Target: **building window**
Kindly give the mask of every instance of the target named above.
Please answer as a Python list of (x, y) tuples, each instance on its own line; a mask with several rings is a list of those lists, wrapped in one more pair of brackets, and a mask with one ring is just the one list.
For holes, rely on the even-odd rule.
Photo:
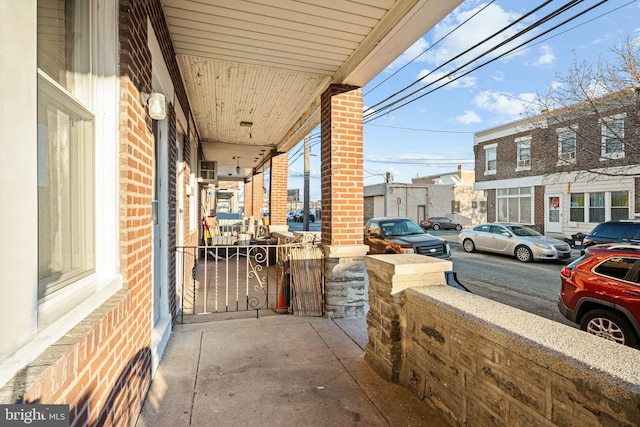
[(572, 193), (570, 196), (570, 221), (575, 222), (585, 222), (585, 197), (584, 193)]
[(625, 158), (624, 145), (624, 120), (627, 114), (620, 114), (601, 120), (601, 160), (612, 159)]
[(533, 192), (531, 187), (516, 188), (498, 189), (496, 197), (497, 199), (497, 210), (496, 214), (498, 221), (519, 222), (529, 224), (533, 224)]
[(601, 192), (596, 193), (589, 193), (589, 222), (593, 223), (597, 223), (604, 222), (605, 220), (606, 209), (605, 204), (605, 193)]
[(558, 164), (576, 163), (576, 127), (572, 125), (571, 129), (567, 128), (557, 129), (558, 148)]
[(611, 220), (620, 220), (629, 218), (629, 193), (624, 191), (619, 191), (617, 192), (611, 192)]
[(614, 192), (574, 193), (570, 194), (570, 222), (577, 222), (598, 223), (610, 220), (629, 219), (629, 192), (625, 191), (617, 191)]
[(94, 113), (86, 108), (91, 100), (90, 20), (87, 2), (79, 1), (53, 2), (39, 1), (37, 47), (38, 58), (37, 101), (38, 120), (37, 139), (38, 193), (38, 295), (42, 298), (95, 271), (94, 152)]
[(460, 213), (460, 203), (461, 202), (453, 200), (455, 201), (451, 201), (451, 212), (454, 213)]
[(497, 170), (497, 144), (491, 144), (484, 147), (485, 153), (485, 170), (484, 175), (495, 175)]
[(516, 171), (525, 170), (530, 170), (531, 166), (531, 136), (516, 138), (517, 158), (517, 164)]

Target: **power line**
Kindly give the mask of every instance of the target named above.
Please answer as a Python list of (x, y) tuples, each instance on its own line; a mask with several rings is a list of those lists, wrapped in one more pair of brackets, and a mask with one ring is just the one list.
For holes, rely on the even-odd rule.
[[(558, 28), (575, 19), (606, 2), (607, 0), (601, 0), (600, 2), (575, 15), (555, 26), (503, 53), (455, 77), (450, 77), (455, 73), (463, 69), (480, 58), (492, 52), (508, 41), (502, 43), (456, 69), (446, 76), (444, 76), (405, 96), (384, 106), (384, 107), (370, 114), (365, 116), (364, 121), (366, 123), (382, 116), (384, 111), (392, 107), (402, 101), (446, 78), (450, 79), (439, 86), (396, 107), (383, 114), (387, 114), (416, 101), (429, 94), (448, 85), (473, 72), (503, 57)], [(529, 27), (526, 31), (522, 32), (517, 35), (510, 38), (510, 40), (533, 29)]]

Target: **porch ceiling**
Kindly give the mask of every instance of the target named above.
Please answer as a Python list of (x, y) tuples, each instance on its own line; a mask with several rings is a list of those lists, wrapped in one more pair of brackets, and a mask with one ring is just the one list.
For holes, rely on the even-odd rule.
[[(463, 0), (326, 0), (322, 2), (289, 0), (161, 0), (198, 130), (202, 139), (205, 159), (218, 161), (218, 172), (221, 180), (238, 180), (250, 175), (252, 170), (275, 153), (288, 151), (320, 122), (319, 103), (321, 93), (332, 83), (363, 86), (459, 4)], [(235, 173), (238, 162), (242, 170), (239, 176)], [(243, 127), (242, 122), (252, 123)]]

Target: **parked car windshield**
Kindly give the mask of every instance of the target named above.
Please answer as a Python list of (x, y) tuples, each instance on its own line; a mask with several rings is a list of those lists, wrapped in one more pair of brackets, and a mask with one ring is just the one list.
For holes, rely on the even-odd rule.
[(515, 235), (520, 236), (541, 236), (541, 234), (529, 227), (523, 226), (510, 226), (508, 227)]
[(384, 235), (387, 237), (408, 235), (413, 234), (424, 234), (424, 231), (418, 224), (411, 220), (395, 220), (393, 221), (385, 221), (380, 224)]

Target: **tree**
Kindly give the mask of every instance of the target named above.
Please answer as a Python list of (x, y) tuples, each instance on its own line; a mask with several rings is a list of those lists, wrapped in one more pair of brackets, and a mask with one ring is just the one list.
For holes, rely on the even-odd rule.
[[(575, 145), (575, 158), (564, 158), (558, 153), (560, 169), (565, 171), (584, 170), (593, 173), (612, 176), (629, 176), (638, 174), (632, 168), (640, 163), (640, 109), (640, 39), (628, 38), (623, 45), (611, 49), (612, 56), (609, 60), (600, 59), (594, 64), (579, 62), (575, 56), (572, 66), (565, 75), (558, 74), (557, 82), (549, 86), (544, 95), (538, 95), (535, 114), (532, 109), (528, 114), (529, 119), (534, 128), (542, 130), (556, 128), (555, 134), (547, 133), (547, 139), (562, 138), (562, 129), (566, 129), (570, 139), (566, 141), (567, 146)], [(554, 154), (550, 148), (549, 155)]]

